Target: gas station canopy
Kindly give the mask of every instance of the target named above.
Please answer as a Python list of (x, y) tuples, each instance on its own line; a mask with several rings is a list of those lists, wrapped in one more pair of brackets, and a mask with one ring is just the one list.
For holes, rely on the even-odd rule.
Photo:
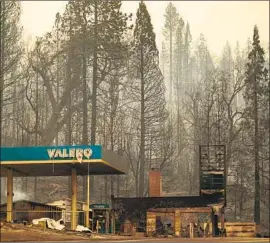
[(31, 176), (70, 176), (72, 167), (76, 169), (78, 175), (88, 175), (88, 171), (90, 175), (120, 174), (124, 174), (127, 172), (128, 166), (124, 158), (112, 152), (105, 149), (100, 145), (76, 145), (72, 146), (49, 146), (27, 147), (4, 147), (0, 148), (1, 172), (1, 177), (7, 176), (7, 171), (12, 168), (13, 175), (18, 177)]

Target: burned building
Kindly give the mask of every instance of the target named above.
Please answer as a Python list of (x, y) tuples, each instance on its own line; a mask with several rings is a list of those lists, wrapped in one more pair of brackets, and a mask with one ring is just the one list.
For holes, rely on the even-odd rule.
[[(112, 208), (114, 213), (115, 223), (115, 231), (121, 232), (124, 225), (128, 222), (140, 232), (144, 232), (148, 235), (158, 234), (156, 233), (168, 234), (170, 229), (172, 235), (178, 236), (189, 237), (197, 236), (218, 235), (224, 231), (224, 209), (226, 202), (226, 195), (225, 191), (226, 187), (225, 174), (225, 146), (200, 146), (200, 192), (198, 196), (189, 196), (167, 197), (162, 197), (161, 175), (159, 171), (155, 170), (150, 170), (149, 175), (149, 197), (135, 198), (116, 198), (112, 197)], [(222, 227), (217, 227), (220, 221)], [(164, 225), (168, 226), (165, 230)]]
[[(61, 219), (62, 213), (62, 209), (58, 207), (54, 206), (47, 205), (42, 203), (25, 200), (21, 200), (13, 202), (13, 221), (17, 222), (21, 222), (25, 221), (31, 223), (33, 219), (44, 218), (49, 218), (57, 220)], [(7, 203), (0, 205), (0, 218), (1, 222), (6, 220), (7, 208)]]
[[(72, 212), (71, 204), (71, 198), (64, 198), (66, 199), (62, 199), (55, 201), (47, 203), (46, 204), (46, 205), (51, 206), (55, 206), (62, 209), (62, 218), (66, 226), (70, 227), (71, 223), (71, 210)], [(87, 206), (85, 202), (79, 201), (77, 201), (77, 214), (76, 216), (78, 224), (83, 225), (84, 225), (85, 221), (85, 211)]]
[[(150, 235), (160, 230), (159, 225), (169, 224), (174, 235), (179, 236), (188, 236), (190, 223), (200, 224), (198, 227), (202, 228), (208, 224), (208, 234), (212, 234), (212, 228), (214, 220), (214, 207), (219, 204), (216, 196), (204, 197), (206, 196), (185, 196), (183, 197), (157, 197), (135, 198), (112, 198), (112, 207), (115, 213), (116, 227), (116, 232), (120, 230), (119, 225), (123, 225), (127, 220), (131, 222), (132, 225), (136, 225), (136, 230), (140, 232), (144, 232)], [(217, 220), (214, 224), (218, 224)]]

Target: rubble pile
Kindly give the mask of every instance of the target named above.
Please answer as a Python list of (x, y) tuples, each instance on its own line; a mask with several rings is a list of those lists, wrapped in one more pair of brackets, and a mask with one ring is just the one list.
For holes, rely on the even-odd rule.
[(33, 225), (40, 225), (41, 222), (44, 222), (45, 223), (47, 228), (51, 229), (60, 230), (60, 231), (64, 229), (65, 228), (64, 223), (65, 222), (61, 219), (57, 221), (54, 220), (49, 218), (42, 218), (38, 219), (34, 219), (32, 222)]
[(41, 218), (32, 220), (31, 224), (15, 223), (11, 223), (1, 222), (0, 226), (1, 232), (0, 231), (1, 237), (1, 241), (14, 241), (19, 240), (23, 238), (26, 240), (33, 240), (37, 241), (48, 240), (85, 240), (91, 238), (96, 238), (92, 234), (91, 230), (83, 226), (78, 225), (76, 231), (71, 231), (67, 230), (62, 219), (56, 221), (52, 219), (48, 218)]
[(92, 231), (88, 228), (81, 225), (78, 225), (76, 229), (77, 232), (81, 232), (92, 233)]

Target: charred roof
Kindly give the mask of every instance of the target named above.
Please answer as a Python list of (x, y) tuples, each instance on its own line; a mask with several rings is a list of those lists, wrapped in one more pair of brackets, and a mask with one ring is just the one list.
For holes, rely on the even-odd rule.
[[(54, 209), (56, 210), (60, 210), (62, 209), (56, 206), (53, 206), (47, 205), (43, 203), (37, 202), (26, 200), (17, 200), (19, 201), (15, 201), (14, 200), (13, 205), (17, 204), (26, 203), (24, 204), (29, 204), (35, 206), (40, 206), (46, 208)], [(3, 207), (7, 205), (7, 203), (3, 203), (5, 204), (1, 204), (0, 207)]]
[(208, 207), (212, 204), (219, 203), (219, 196), (215, 195), (211, 195), (207, 196), (192, 196), (170, 197), (148, 197), (126, 198), (116, 198), (112, 197), (112, 206), (114, 210), (122, 210), (129, 211), (135, 209), (141, 211), (146, 210), (152, 208), (181, 208), (204, 207)]

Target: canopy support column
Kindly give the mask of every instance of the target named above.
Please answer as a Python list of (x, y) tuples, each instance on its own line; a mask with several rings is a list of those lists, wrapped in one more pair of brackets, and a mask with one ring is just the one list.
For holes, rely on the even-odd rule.
[(72, 168), (71, 174), (71, 178), (72, 194), (71, 211), (72, 209), (71, 218), (71, 230), (76, 230), (77, 224), (77, 173), (75, 168)]
[(88, 229), (89, 227), (89, 217), (90, 201), (90, 177), (88, 173), (87, 178), (87, 197), (86, 204), (85, 219), (85, 224)]
[(109, 232), (109, 228), (110, 223), (109, 219), (110, 221), (109, 214), (109, 210), (106, 209), (106, 214), (105, 229), (107, 235)]
[(6, 217), (7, 222), (11, 222), (12, 221), (13, 211), (13, 172), (10, 168), (7, 172), (7, 219)]

